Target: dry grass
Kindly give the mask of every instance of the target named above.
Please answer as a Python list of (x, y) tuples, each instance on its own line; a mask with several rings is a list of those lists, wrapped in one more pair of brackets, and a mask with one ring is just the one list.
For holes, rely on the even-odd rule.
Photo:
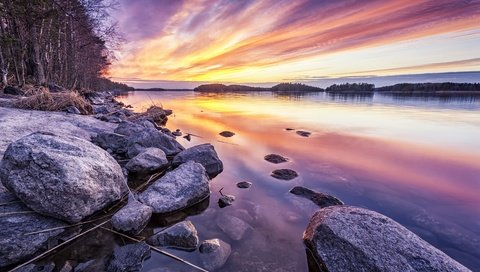
[(24, 93), (23, 95), (27, 97), (28, 97), (40, 94), (48, 93), (49, 91), (48, 87), (30, 85), (26, 85), (21, 88)]
[(91, 104), (82, 97), (82, 96), (75, 92), (69, 92), (51, 93), (47, 90), (43, 90), (38, 93), (25, 98), (19, 100), (14, 103), (14, 107), (24, 109), (34, 110), (49, 111), (64, 111), (70, 106), (75, 106), (81, 113), (85, 115), (92, 114), (93, 112)]
[(136, 114), (130, 117), (129, 120), (132, 121), (144, 118), (153, 120), (154, 122), (161, 125), (165, 125), (168, 119), (167, 117), (167, 113), (162, 107), (154, 105), (147, 109), (147, 111), (143, 113)]

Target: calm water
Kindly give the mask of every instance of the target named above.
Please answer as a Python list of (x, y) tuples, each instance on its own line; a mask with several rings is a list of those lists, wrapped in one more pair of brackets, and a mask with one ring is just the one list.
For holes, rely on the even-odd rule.
[[(368, 208), (389, 216), (468, 267), (478, 271), (480, 267), (480, 98), (437, 98), (376, 96), (356, 97), (319, 94), (304, 96), (279, 96), (271, 93), (239, 94), (214, 94), (187, 92), (134, 92), (119, 98), (126, 104), (131, 104), (136, 111), (142, 111), (154, 104), (175, 110), (166, 126), (172, 130), (179, 129), (197, 136), (189, 142), (182, 138), (177, 139), (186, 147), (208, 142), (213, 144), (224, 164), (224, 172), (211, 181), (211, 199), (199, 207), (188, 217), (196, 226), (201, 239), (220, 238), (232, 244), (232, 254), (222, 271), (307, 271), (306, 260), (301, 237), (310, 217), (316, 209), (312, 203), (287, 193), (292, 186), (300, 185), (336, 196), (347, 204)], [(222, 212), (242, 218), (252, 225), (253, 229), (242, 241), (231, 241), (214, 222)], [(170, 267), (177, 271), (191, 271), (188, 267), (158, 254), (154, 254), (146, 263), (143, 271), (162, 271), (160, 267)], [(291, 181), (281, 181), (270, 177), (271, 171), (278, 168), (292, 168), (301, 176)], [(221, 192), (236, 195), (236, 200), (232, 206), (221, 209), (216, 205)], [(291, 159), (287, 164), (274, 165), (262, 160), (269, 153), (281, 154)], [(168, 250), (196, 264), (201, 264), (196, 252), (189, 253), (176, 250)], [(285, 131), (286, 127), (313, 132), (310, 138), (299, 137), (294, 131)], [(234, 185), (243, 179), (254, 183), (250, 189), (239, 189)], [(237, 133), (233, 138), (223, 138), (217, 134), (225, 129)], [(158, 223), (163, 225), (180, 220), (188, 215), (184, 215)]]

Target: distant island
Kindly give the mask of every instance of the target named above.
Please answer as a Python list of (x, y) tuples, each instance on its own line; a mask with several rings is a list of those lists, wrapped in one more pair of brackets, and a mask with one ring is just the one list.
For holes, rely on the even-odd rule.
[(377, 92), (387, 94), (419, 95), (426, 94), (480, 94), (480, 83), (459, 83), (445, 82), (443, 83), (404, 83), (381, 87), (377, 87), (373, 84), (365, 83), (354, 83), (334, 84), (324, 89), (299, 83), (282, 83), (269, 88), (267, 87), (256, 87), (244, 85), (205, 84), (194, 88), (193, 91), (198, 92), (265, 92), (288, 93), (325, 92), (335, 94), (367, 94)]

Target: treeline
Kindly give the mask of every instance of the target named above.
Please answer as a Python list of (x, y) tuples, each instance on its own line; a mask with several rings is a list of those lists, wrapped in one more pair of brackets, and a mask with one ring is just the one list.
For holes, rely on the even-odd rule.
[(119, 40), (115, 24), (110, 20), (109, 11), (117, 4), (109, 0), (0, 0), (0, 68), (1, 82), (4, 86), (9, 85), (15, 85), (22, 86), (26, 84), (46, 85), (48, 83), (54, 83), (69, 89), (92, 88), (110, 88), (107, 86), (127, 87), (102, 78), (111, 62), (112, 58), (112, 51)]
[(372, 92), (376, 89), (374, 84), (362, 83), (346, 83), (344, 84), (335, 84), (330, 86), (325, 89), (326, 92), (353, 92), (357, 93), (362, 92)]
[(313, 92), (317, 91), (319, 92), (324, 91), (322, 88), (310, 86), (304, 84), (296, 83), (281, 83), (270, 88), (260, 87), (255, 87), (243, 85), (235, 85), (213, 84), (209, 84), (201, 85), (195, 88), (194, 87), (194, 91), (199, 92), (262, 92), (266, 91), (277, 92)]
[(459, 83), (445, 82), (443, 83), (418, 83), (414, 84), (408, 83), (397, 84), (392, 86), (387, 86), (374, 89), (379, 92), (407, 93), (422, 93), (433, 92), (452, 91), (450, 92), (480, 91), (480, 83)]

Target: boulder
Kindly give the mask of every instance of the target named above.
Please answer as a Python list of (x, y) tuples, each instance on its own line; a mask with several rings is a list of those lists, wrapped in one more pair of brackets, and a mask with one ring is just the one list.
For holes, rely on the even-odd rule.
[[(167, 135), (155, 129), (147, 129), (134, 134), (129, 135), (129, 148), (136, 145), (144, 148), (153, 147), (159, 148), (164, 151), (167, 156), (172, 156), (177, 154), (185, 149), (185, 148), (178, 143), (174, 138)], [(129, 151), (128, 154), (131, 159), (133, 155), (134, 156), (138, 155), (138, 153)]]
[(104, 208), (120, 198), (126, 189), (126, 181), (121, 168), (115, 160), (105, 151), (88, 141), (72, 136), (60, 135), (44, 132), (36, 132), (20, 139), (8, 146), (0, 166), (0, 178), (5, 186), (30, 208), (37, 212), (73, 223), (77, 222), (99, 210)]
[(341, 205), (342, 206), (332, 206), (321, 209), (313, 215), (303, 237), (305, 244), (311, 253), (309, 259), (310, 271), (450, 271), (469, 271), (469, 270), (398, 223), (391, 219), (376, 212), (361, 208)]
[(131, 199), (128, 204), (114, 214), (111, 221), (113, 226), (116, 230), (130, 234), (136, 235), (140, 233), (145, 227), (148, 223), (151, 217), (153, 211), (151, 207), (143, 204), (138, 201)]
[(207, 240), (203, 241), (199, 248), (200, 256), (203, 265), (207, 270), (212, 271), (221, 268), (225, 264), (229, 257), (231, 253), (231, 246), (227, 243), (222, 240), (218, 239)]
[(247, 223), (241, 219), (237, 217), (221, 213), (217, 218), (216, 221), (217, 226), (233, 240), (240, 240), (246, 235), (248, 231), (252, 229), (252, 227)]
[(157, 180), (139, 195), (139, 200), (145, 204), (151, 206), (155, 213), (169, 213), (183, 209), (198, 203), (209, 196), (209, 180), (204, 167), (201, 164), (190, 161), (183, 164), (174, 170), (165, 174), (164, 176)]
[(130, 173), (145, 174), (151, 173), (168, 167), (169, 163), (166, 157), (165, 152), (158, 148), (146, 148), (144, 151), (133, 158), (124, 166)]
[(265, 160), (271, 163), (277, 164), (285, 162), (288, 162), (288, 158), (282, 156), (277, 154), (269, 154), (264, 157)]
[(288, 169), (278, 169), (273, 171), (272, 170), (271, 176), (274, 178), (282, 180), (290, 180), (295, 178), (299, 176), (298, 175), (294, 170)]
[(187, 220), (176, 224), (167, 228), (152, 236), (147, 239), (147, 243), (148, 243), (154, 246), (169, 247), (190, 251), (196, 250), (198, 246), (199, 242), (197, 231), (195, 227), (192, 222)]
[(316, 192), (307, 188), (300, 186), (296, 186), (290, 190), (290, 193), (310, 200), (314, 203), (321, 208), (322, 208), (335, 205), (343, 205), (344, 203), (340, 200), (335, 197), (320, 192)]
[(197, 145), (182, 151), (175, 156), (171, 164), (175, 167), (190, 160), (199, 163), (203, 165), (209, 177), (213, 178), (223, 171), (223, 163), (219, 158), (212, 144), (207, 143), (205, 144)]
[(143, 265), (143, 261), (151, 257), (151, 251), (149, 246), (144, 242), (140, 242), (142, 243), (129, 244), (115, 249), (109, 262), (106, 269), (107, 272), (125, 272), (123, 271), (134, 272), (141, 271)]
[(127, 153), (127, 148), (128, 142), (127, 138), (123, 135), (115, 133), (107, 132), (103, 132), (105, 133), (100, 133), (96, 135), (96, 136), (92, 138), (92, 142), (111, 153), (123, 156)]
[(115, 133), (120, 134), (125, 136), (129, 136), (142, 132), (142, 131), (155, 129), (155, 128), (154, 124), (148, 121), (144, 120), (139, 120), (141, 121), (132, 122), (128, 121), (124, 121), (118, 125), (118, 126), (114, 131)]

